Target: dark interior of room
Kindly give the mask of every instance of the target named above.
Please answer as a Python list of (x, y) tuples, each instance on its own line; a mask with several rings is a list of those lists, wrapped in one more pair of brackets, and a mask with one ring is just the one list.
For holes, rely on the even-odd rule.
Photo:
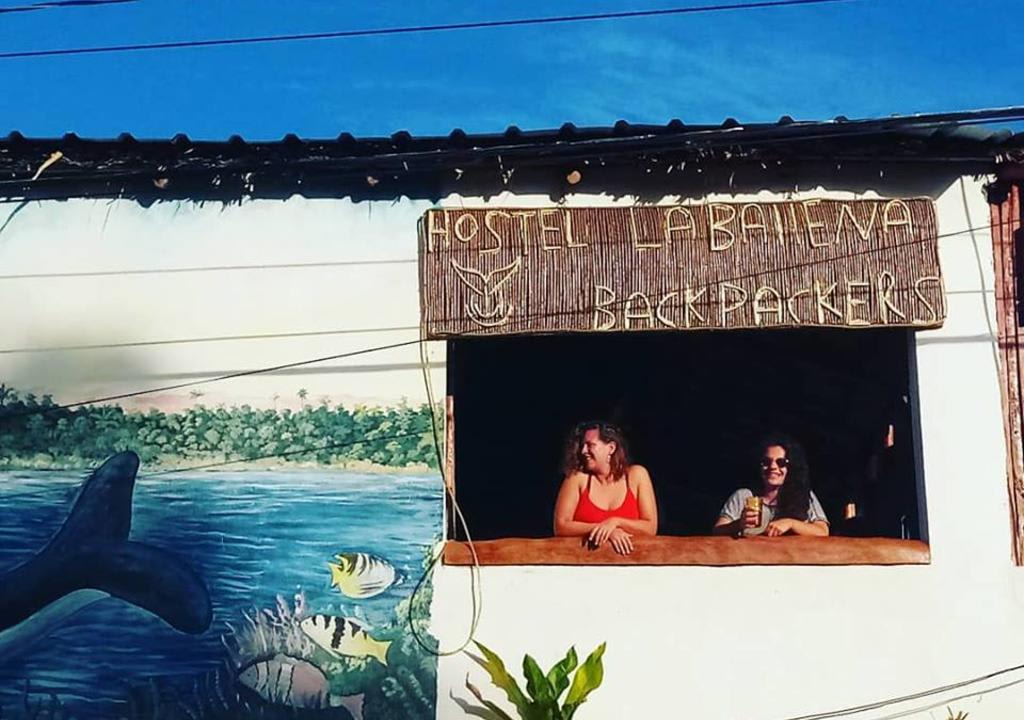
[[(661, 535), (707, 535), (723, 502), (735, 488), (759, 482), (757, 441), (771, 431), (783, 431), (803, 443), (809, 459), (811, 484), (829, 516), (833, 534), (920, 538), (908, 351), (913, 346), (906, 330), (873, 329), (853, 330), (800, 329), (790, 330), (631, 333), (459, 339), (448, 343), (448, 392), (455, 398), (455, 491), (474, 539), (551, 536), (553, 502), (561, 479), (560, 467), (567, 433), (580, 420), (599, 418), (617, 423), (626, 433), (633, 462), (645, 465), (652, 476), (659, 506)], [(847, 503), (856, 503), (857, 517), (844, 519)]]

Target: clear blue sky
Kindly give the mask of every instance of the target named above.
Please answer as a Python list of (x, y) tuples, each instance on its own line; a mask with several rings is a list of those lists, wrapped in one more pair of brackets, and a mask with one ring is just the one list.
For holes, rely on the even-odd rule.
[[(772, 121), (787, 113), (799, 119), (850, 118), (1024, 104), (1024, 55), (1018, 52), (1021, 0), (855, 0), (838, 4), (518, 28), (55, 58), (0, 60), (0, 135), (16, 129), (30, 136), (54, 136), (71, 130), (86, 137), (111, 137), (125, 130), (139, 137), (168, 137), (182, 131), (194, 138), (223, 139), (236, 132), (249, 139), (277, 139), (289, 131), (307, 137), (386, 135), (403, 128), (415, 134), (445, 134), (456, 126), (471, 132), (498, 131), (513, 123), (525, 129), (556, 127), (567, 120), (580, 125), (607, 125), (619, 120), (662, 123), (675, 117), (691, 123), (719, 122), (729, 116), (745, 121)], [(326, 31), (709, 4), (709, 0), (575, 0), (563, 2), (393, 2), (226, 0), (140, 0), (132, 4), (0, 15), (0, 51)], [(33, 1), (0, 0), (0, 8)]]

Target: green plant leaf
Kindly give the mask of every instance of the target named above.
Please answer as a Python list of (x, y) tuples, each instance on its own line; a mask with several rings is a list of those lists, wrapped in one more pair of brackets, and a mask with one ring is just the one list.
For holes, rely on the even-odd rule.
[(470, 682), (467, 675), (466, 686), (475, 697), (481, 703), (501, 720), (514, 720), (507, 713), (494, 703), (485, 699), (479, 689)]
[(553, 697), (557, 700), (569, 686), (569, 674), (576, 669), (578, 662), (577, 656), (574, 647), (570, 647), (566, 657), (551, 668), (546, 677), (553, 690)]
[(527, 691), (536, 703), (551, 703), (555, 697), (552, 686), (535, 660), (528, 654), (524, 656), (523, 665), (523, 671), (527, 681)]
[(565, 720), (571, 720), (577, 708), (586, 700), (588, 695), (603, 682), (603, 668), (602, 657), (606, 647), (606, 643), (602, 643), (590, 654), (576, 672), (569, 690), (564, 707), (564, 714)]
[(473, 641), (484, 657), (481, 658), (468, 653), (469, 657), (486, 670), (490, 676), (492, 683), (505, 692), (510, 702), (515, 706), (522, 717), (526, 718), (530, 707), (530, 700), (525, 696), (514, 677), (510, 675), (500, 657), (495, 653), (478, 641)]

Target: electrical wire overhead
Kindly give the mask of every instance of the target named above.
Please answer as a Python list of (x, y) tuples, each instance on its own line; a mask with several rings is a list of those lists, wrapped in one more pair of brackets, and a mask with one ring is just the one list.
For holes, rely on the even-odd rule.
[(145, 473), (142, 477), (148, 478), (166, 475), (224, 467), (232, 465), (270, 459), (280, 459), (307, 454), (320, 453), (351, 447), (358, 444), (372, 442), (389, 441), (421, 436), (433, 432), (432, 427), (426, 427), (421, 430), (383, 436), (371, 437), (361, 437), (357, 440), (330, 444), (322, 446), (311, 446), (293, 450), (251, 457), (241, 457), (227, 460), (169, 469)]
[(68, 8), (79, 7), (93, 7), (106, 5), (135, 3), (139, 0), (54, 0), (49, 2), (40, 2), (27, 5), (16, 6), (0, 7), (0, 14), (32, 12), (43, 10)]
[(419, 344), (420, 339), (378, 346), (358, 350), (272, 366), (234, 372), (223, 375), (153, 388), (62, 404), (37, 408), (0, 415), (0, 421), (76, 408), (88, 405), (104, 403), (136, 397), (143, 395), (174, 390), (231, 379), (275, 372), (330, 361)]
[[(910, 701), (923, 699), (969, 686), (1011, 673), (1024, 670), (1024, 665), (1016, 665), (975, 677), (909, 694), (885, 698), (877, 701), (835, 710), (790, 717), (784, 720), (829, 720), (883, 709), (890, 706)], [(954, 700), (976, 696), (1024, 682), (1024, 677), (996, 687), (961, 695), (956, 698), (947, 698), (936, 704), (925, 707), (917, 707), (905, 712), (885, 716), (876, 720), (901, 717), (910, 714), (924, 712), (933, 707), (940, 706)]]
[(353, 267), (414, 264), (417, 262), (416, 258), (400, 258), (398, 259), (377, 259), (313, 262), (303, 262), (245, 265), (198, 266), (188, 267), (123, 269), (69, 272), (32, 273), (12, 275), (0, 275), (0, 280), (13, 280), (98, 277), (141, 275), (238, 271), (321, 268), (336, 267)]
[[(332, 360), (357, 356), (422, 344), (424, 339), (412, 340), (363, 348), (353, 351), (271, 366), (245, 370), (233, 371), (210, 377), (173, 384), (146, 388), (131, 392), (100, 397), (40, 408), (33, 408), (0, 415), (0, 422), (37, 414), (45, 414), (94, 404), (98, 404), (156, 393), (230, 380), (255, 375), (268, 374), (322, 363)], [(899, 246), (914, 245), (934, 239), (958, 236), (990, 228), (986, 225), (939, 234), (932, 238), (918, 239), (900, 243)], [(557, 317), (577, 312), (577, 310), (521, 314), (520, 318)], [(790, 264), (774, 270), (784, 271), (797, 269), (818, 264), (818, 260)], [(740, 274), (721, 279), (726, 282), (733, 282), (757, 276), (758, 272)], [(844, 258), (880, 252), (884, 249), (860, 250), (836, 257)], [(458, 337), (475, 337), (478, 333), (461, 333)], [(611, 307), (625, 303), (627, 299), (621, 299)]]
[(215, 336), (120, 342), (39, 347), (28, 347), (0, 349), (0, 355), (11, 354), (81, 351), (160, 346), (200, 343), (208, 343), (317, 337), (340, 335), (356, 335), (414, 331), (419, 329), (418, 326), (393, 326), (391, 327), (345, 328), (298, 332), (288, 332)]
[(0, 54), (0, 59), (47, 57), (224, 46), (231, 46), (288, 42), (387, 36), (572, 23), (659, 17), (720, 12), (856, 2), (861, 0), (762, 0), (750, 2), (740, 2), (658, 9), (483, 21), (385, 28), (380, 28), (250, 37), (126, 44), (118, 45), (5, 52)]

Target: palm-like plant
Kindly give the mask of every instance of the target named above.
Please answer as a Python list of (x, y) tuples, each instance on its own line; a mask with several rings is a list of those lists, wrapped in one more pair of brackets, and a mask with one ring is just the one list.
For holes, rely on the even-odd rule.
[[(521, 720), (571, 720), (579, 707), (603, 680), (603, 668), (602, 657), (605, 650), (605, 642), (597, 647), (577, 669), (577, 658), (575, 648), (571, 647), (565, 657), (545, 673), (530, 655), (524, 655), (523, 670), (527, 682), (525, 694), (516, 680), (506, 669), (500, 657), (481, 643), (475, 642), (483, 657), (469, 654), (473, 660), (487, 671), (494, 685), (503, 690), (510, 701), (515, 707)], [(479, 689), (470, 683), (467, 676), (466, 686), (476, 699), (501, 720), (513, 720), (511, 716), (494, 703), (485, 699)], [(568, 693), (563, 703), (560, 699), (567, 689)], [(575, 673), (570, 682), (570, 676), (575, 669)]]

